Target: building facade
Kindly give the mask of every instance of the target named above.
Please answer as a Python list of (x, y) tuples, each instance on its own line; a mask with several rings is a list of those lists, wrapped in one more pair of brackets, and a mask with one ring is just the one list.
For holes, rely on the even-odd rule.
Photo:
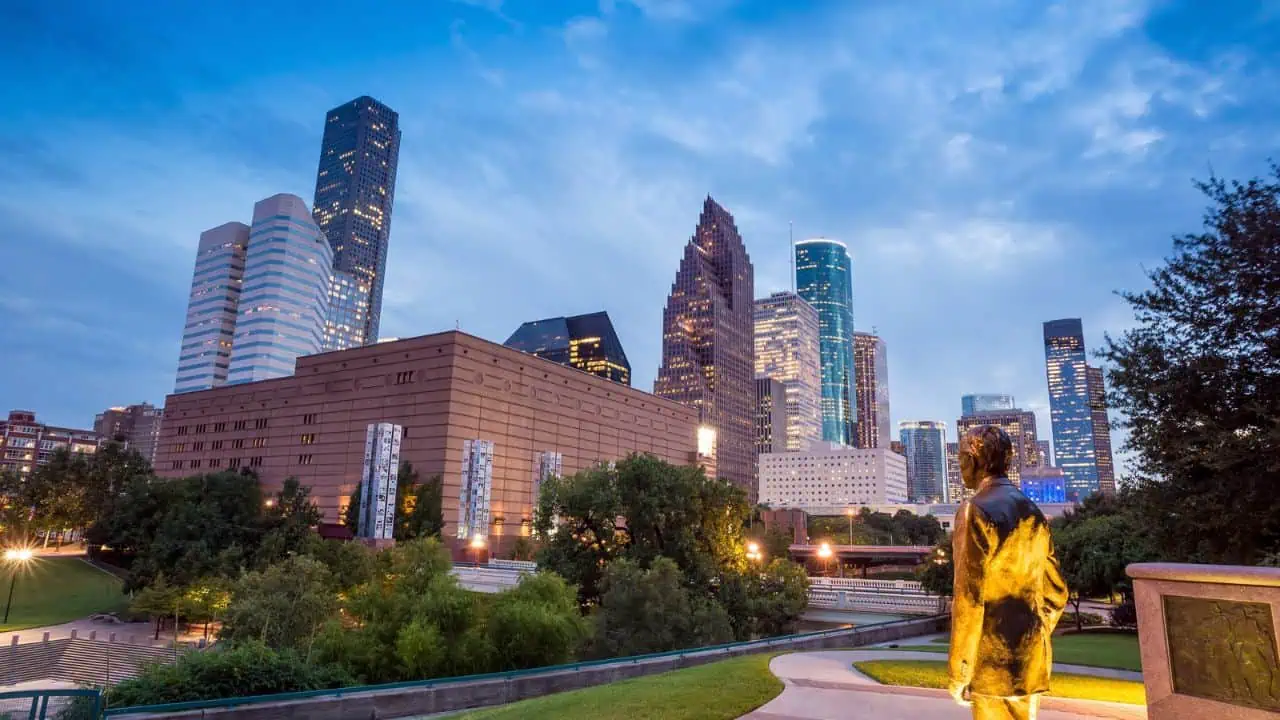
[(693, 236), (688, 241), (663, 314), (662, 362), (654, 384), (655, 395), (695, 409), (705, 430), (701, 435), (707, 465), (715, 468), (715, 473), (745, 489), (754, 505), (756, 485), (753, 289), (753, 267), (731, 214), (708, 196)]
[(865, 505), (906, 502), (907, 492), (907, 459), (885, 448), (854, 448), (824, 441), (805, 451), (797, 452), (764, 454), (760, 456), (760, 501), (773, 507), (801, 509), (811, 514), (830, 515), (842, 514), (848, 509)]
[(755, 377), (770, 377), (784, 386), (786, 398), (786, 451), (804, 450), (823, 436), (820, 409), (821, 383), (820, 378), (819, 323), (817, 311), (811, 305), (794, 293), (780, 292), (754, 302)]
[(886, 344), (882, 338), (870, 333), (854, 332), (854, 372), (857, 415), (856, 436), (856, 446), (865, 448), (888, 447), (892, 437), (890, 422), (889, 393)]
[(624, 350), (607, 313), (601, 312), (568, 317), (551, 318), (523, 323), (505, 342), (506, 346), (612, 380), (625, 385), (630, 385), (631, 369)]
[(1021, 409), (984, 411), (962, 416), (957, 420), (956, 431), (957, 439), (962, 438), (972, 429), (989, 425), (997, 427), (1005, 431), (1011, 439), (1013, 447), (1013, 457), (1008, 470), (1008, 478), (1019, 486), (1023, 467), (1039, 466), (1040, 458), (1035, 413)]
[(93, 431), (52, 426), (38, 422), (34, 412), (22, 410), (9, 411), (7, 419), (0, 422), (0, 470), (26, 475), (39, 465), (47, 464), (55, 451), (61, 448), (67, 448), (74, 453), (92, 454), (98, 450), (103, 440), (102, 436)]
[(967, 498), (969, 494), (963, 483), (959, 468), (958, 449), (958, 442), (947, 442), (946, 447), (946, 473), (948, 492), (948, 496), (951, 502), (960, 502)]
[(313, 206), (314, 221), (329, 240), (334, 256), (324, 337), (325, 350), (347, 349), (377, 342), (401, 138), (396, 111), (370, 97), (363, 96), (328, 111), (322, 140)]
[(787, 424), (785, 387), (781, 382), (771, 378), (756, 378), (756, 447), (757, 453), (780, 453), (787, 452)]
[(982, 412), (1005, 410), (1013, 410), (1016, 406), (1013, 395), (1004, 394), (968, 394), (961, 397), (961, 415), (971, 415)]
[(819, 333), (821, 390), (822, 440), (847, 445), (854, 445), (856, 417), (855, 372), (853, 356), (853, 282), (850, 256), (844, 243), (825, 239), (809, 239), (794, 244), (797, 293), (817, 310), (820, 329)]
[(906, 460), (908, 500), (913, 503), (929, 503), (950, 502), (946, 471), (946, 423), (934, 421), (904, 421), (899, 423), (900, 440), (904, 448)]
[(226, 382), (231, 356), (250, 231), (249, 226), (238, 222), (230, 222), (204, 232), (200, 235), (173, 392), (179, 393), (216, 387)]
[(1044, 322), (1043, 329), (1055, 465), (1064, 470), (1068, 500), (1077, 502), (1100, 490), (1093, 427), (1093, 413), (1090, 402), (1086, 351), (1081, 320), (1077, 319), (1062, 319)]
[(1042, 467), (1054, 466), (1050, 440), (1037, 440), (1037, 445), (1039, 457), (1039, 461), (1038, 465)]
[(106, 441), (122, 442), (127, 448), (135, 450), (150, 463), (154, 465), (163, 415), (163, 408), (157, 408), (147, 402), (126, 406), (109, 408), (95, 417), (94, 431)]
[(1038, 504), (1045, 503), (1066, 503), (1065, 477), (1061, 468), (1051, 467), (1032, 467), (1024, 469), (1021, 484), (1021, 489), (1026, 496)]
[(232, 352), (227, 378), (228, 383), (253, 382), (292, 375), (296, 358), (322, 351), (332, 268), (332, 249), (302, 199), (294, 195), (278, 194), (258, 202), (255, 206), (245, 263), (244, 278), (236, 320)]
[(1114, 495), (1116, 491), (1116, 479), (1110, 431), (1104, 374), (1100, 367), (1087, 366), (1086, 370), (1088, 377), (1089, 404), (1091, 413), (1092, 433), (1096, 462), (1099, 491), (1106, 495)]
[[(456, 547), (463, 490), (481, 493), (476, 502), (487, 502), (490, 552), (505, 554), (516, 536), (529, 533), (535, 486), (540, 482), (539, 458), (557, 457), (557, 473), (569, 474), (640, 451), (685, 466), (695, 461), (698, 411), (616, 383), (455, 331), (303, 357), (294, 376), (167, 397), (156, 468), (160, 475), (170, 477), (248, 468), (258, 474), (267, 493), (276, 491), (291, 476), (312, 488), (313, 498), (327, 519), (339, 518), (363, 473), (368, 425), (386, 422), (401, 426), (400, 459), (412, 463), (422, 477), (443, 476), (444, 537)], [(492, 442), (487, 458), (466, 457), (467, 442)]]

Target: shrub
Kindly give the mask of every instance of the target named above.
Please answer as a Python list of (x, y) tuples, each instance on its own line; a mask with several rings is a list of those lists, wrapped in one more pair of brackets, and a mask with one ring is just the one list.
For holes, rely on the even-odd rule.
[(1111, 610), (1110, 617), (1110, 623), (1113, 627), (1122, 628), (1136, 628), (1138, 622), (1136, 609), (1136, 605), (1133, 599), (1127, 599)]
[(1100, 614), (1084, 612), (1077, 613), (1072, 611), (1069, 611), (1064, 613), (1059, 622), (1059, 628), (1069, 624), (1088, 626), (1098, 626), (1106, 624), (1105, 619)]
[(647, 571), (631, 560), (618, 560), (609, 565), (605, 573), (601, 603), (594, 616), (593, 654), (598, 657), (613, 657), (667, 651), (730, 642), (734, 636), (728, 613), (719, 603), (702, 596), (693, 594), (683, 586), (680, 570), (672, 560), (660, 556)]

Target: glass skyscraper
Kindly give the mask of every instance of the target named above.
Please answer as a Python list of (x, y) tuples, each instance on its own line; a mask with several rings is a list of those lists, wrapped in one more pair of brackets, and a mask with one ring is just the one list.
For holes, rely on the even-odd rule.
[(245, 266), (245, 255), (249, 241), (250, 228), (242, 222), (229, 222), (201, 233), (199, 241), (175, 382), (174, 394), (213, 388), (226, 382), (231, 356)]
[(1066, 492), (1069, 501), (1077, 502), (1100, 490), (1089, 389), (1089, 379), (1081, 319), (1061, 319), (1043, 323), (1043, 330), (1055, 463), (1064, 471)]
[(971, 415), (980, 412), (1003, 410), (1012, 410), (1016, 407), (1013, 395), (1003, 394), (968, 394), (961, 397), (961, 415)]
[(947, 479), (946, 436), (946, 423), (931, 421), (904, 421), (899, 423), (900, 440), (903, 445), (907, 462), (908, 502), (925, 504), (950, 502), (950, 496)]
[(401, 135), (397, 113), (371, 97), (363, 96), (327, 112), (318, 167), (313, 211), (314, 219), (331, 244), (334, 255), (329, 307), (325, 323), (324, 346), (326, 350), (347, 349), (377, 342)]
[(505, 346), (606, 378), (629, 386), (631, 368), (607, 312), (600, 312), (569, 317), (552, 318), (524, 323), (505, 341)]
[(857, 446), (863, 448), (888, 448), (891, 441), (889, 394), (887, 371), (887, 348), (883, 339), (870, 333), (854, 332), (854, 357), (857, 418), (856, 432)]
[(795, 244), (796, 281), (798, 294), (818, 311), (820, 335), (822, 439), (851, 446), (855, 441), (856, 405), (853, 351), (853, 286), (850, 257), (844, 243), (826, 239), (809, 239)]
[(817, 311), (795, 293), (779, 292), (754, 302), (754, 334), (755, 374), (757, 378), (767, 377), (781, 383), (785, 390), (786, 436), (786, 451), (806, 451), (812, 443), (821, 440), (819, 327)]
[(1099, 489), (1104, 495), (1113, 495), (1116, 491), (1115, 471), (1110, 434), (1110, 427), (1103, 369), (1098, 367), (1087, 366), (1089, 390), (1089, 396)]
[(1013, 445), (1013, 458), (1007, 472), (1007, 477), (1016, 485), (1020, 485), (1023, 467), (1034, 467), (1040, 465), (1040, 448), (1038, 442), (1036, 417), (1033, 412), (1014, 408), (1010, 410), (991, 410), (962, 415), (957, 421), (956, 430), (957, 440), (964, 437), (970, 430), (989, 425), (998, 427), (1008, 434)]

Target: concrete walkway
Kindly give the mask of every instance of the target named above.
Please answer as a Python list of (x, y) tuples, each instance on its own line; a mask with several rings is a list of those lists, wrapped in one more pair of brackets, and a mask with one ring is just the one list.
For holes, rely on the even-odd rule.
[[(942, 660), (937, 653), (901, 651), (859, 650), (798, 653), (777, 656), (770, 662), (770, 670), (784, 682), (785, 689), (778, 697), (746, 716), (742, 720), (920, 720), (924, 719), (961, 720), (972, 717), (970, 710), (955, 704), (944, 690), (885, 686), (856, 671), (851, 665), (855, 662), (874, 660)], [(1143, 720), (1147, 717), (1144, 707), (1112, 703), (1046, 697), (1042, 701), (1041, 720), (1073, 720), (1079, 718), (1108, 718), (1122, 720)], [(1141, 680), (1140, 673), (1061, 664), (1055, 664), (1053, 671)]]

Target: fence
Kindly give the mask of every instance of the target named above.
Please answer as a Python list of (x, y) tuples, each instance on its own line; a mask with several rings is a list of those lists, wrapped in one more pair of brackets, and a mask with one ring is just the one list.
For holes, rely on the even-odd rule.
[(847, 578), (809, 577), (810, 586), (833, 589), (901, 594), (928, 595), (918, 581)]
[(29, 720), (46, 720), (54, 718), (63, 708), (79, 700), (84, 712), (84, 718), (98, 718), (102, 711), (102, 696), (100, 691), (92, 689), (68, 689), (66, 690), (49, 690), (0, 692), (0, 718), (25, 718)]
[(135, 676), (143, 665), (158, 662), (170, 662), (190, 648), (180, 645), (178, 649), (116, 643), (113, 635), (104, 640), (73, 637), (23, 644), (12, 643), (7, 647), (0, 647), (0, 686), (43, 680), (68, 682), (98, 686), (107, 686)]
[(179, 703), (108, 710), (106, 716), (128, 720), (152, 720), (159, 717), (181, 720), (216, 717), (220, 720), (275, 720), (279, 718), (305, 718), (323, 720), (345, 718), (402, 718), (495, 705), (718, 661), (747, 654), (857, 647), (945, 631), (950, 620), (945, 616), (934, 616), (681, 651), (474, 676), (321, 691), (286, 693), (277, 695)]
[(930, 615), (948, 612), (949, 608), (947, 598), (918, 594), (897, 595), (875, 592), (863, 592), (832, 589), (811, 586), (808, 593), (809, 608), (844, 610), (896, 614)]
[(533, 573), (537, 571), (537, 563), (530, 561), (526, 561), (499, 559), (490, 559), (488, 563), (489, 567), (511, 570), (515, 570), (524, 573)]

